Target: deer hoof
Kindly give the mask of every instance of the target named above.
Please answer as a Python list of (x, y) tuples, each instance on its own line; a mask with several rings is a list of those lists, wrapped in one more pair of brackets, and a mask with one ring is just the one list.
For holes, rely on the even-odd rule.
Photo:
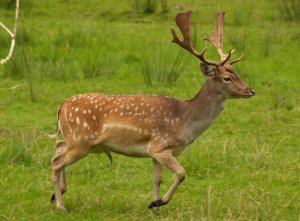
[(57, 206), (58, 211), (61, 212), (66, 213), (69, 211), (63, 206)]
[(152, 201), (148, 207), (150, 209), (155, 207), (159, 207), (168, 203), (164, 202), (160, 199), (158, 200)]

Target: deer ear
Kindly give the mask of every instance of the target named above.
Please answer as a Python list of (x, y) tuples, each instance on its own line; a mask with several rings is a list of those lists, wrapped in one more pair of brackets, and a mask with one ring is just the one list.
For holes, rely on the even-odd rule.
[(215, 78), (214, 77), (216, 76), (217, 72), (217, 67), (201, 62), (200, 64), (200, 68), (204, 76), (209, 77)]

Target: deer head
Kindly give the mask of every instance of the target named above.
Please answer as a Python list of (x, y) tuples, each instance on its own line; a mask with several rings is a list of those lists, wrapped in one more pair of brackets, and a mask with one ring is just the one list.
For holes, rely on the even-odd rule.
[(233, 70), (232, 65), (242, 59), (243, 54), (238, 58), (234, 60), (228, 61), (235, 50), (230, 50), (227, 54), (223, 52), (223, 38), (224, 12), (218, 13), (217, 18), (217, 22), (215, 31), (211, 37), (206, 37), (203, 39), (208, 41), (215, 46), (220, 56), (221, 60), (220, 62), (207, 60), (204, 56), (207, 48), (206, 48), (200, 53), (196, 52), (192, 46), (191, 35), (191, 15), (192, 11), (190, 10), (183, 13), (178, 13), (176, 17), (176, 23), (180, 30), (183, 36), (183, 40), (179, 39), (174, 28), (171, 28), (171, 32), (173, 36), (173, 42), (177, 44), (191, 53), (195, 56), (201, 61), (200, 66), (201, 70), (205, 76), (210, 78), (215, 88), (215, 90), (225, 98), (247, 98), (252, 97), (255, 93), (255, 91), (242, 81), (239, 75)]

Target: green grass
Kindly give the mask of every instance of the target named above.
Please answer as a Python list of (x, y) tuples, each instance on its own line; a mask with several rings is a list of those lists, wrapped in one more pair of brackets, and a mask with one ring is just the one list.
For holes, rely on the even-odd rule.
[(142, 46), (140, 54), (140, 61), (141, 71), (144, 78), (145, 83), (149, 85), (159, 84), (166, 85), (170, 85), (174, 84), (185, 71), (189, 65), (191, 60), (189, 54), (182, 54), (182, 49), (181, 51), (178, 47), (175, 51), (173, 45), (169, 42), (165, 42), (162, 44), (156, 45), (152, 47)]
[[(23, 0), (21, 4), (21, 14), (16, 48), (12, 60), (0, 67), (0, 220), (212, 220), (300, 220), (300, 138), (299, 133), (300, 105), (300, 67), (297, 62), (300, 55), (299, 35), (299, 20), (284, 13), (292, 13), (291, 8), (280, 10), (285, 1), (278, 1), (276, 5), (271, 0), (255, 1), (212, 1), (200, 3), (196, 1), (167, 1), (169, 13), (163, 13), (158, 9), (154, 14), (142, 14), (133, 8), (134, 1), (78, 1)], [(174, 19), (177, 11), (193, 8), (193, 26), (198, 39), (196, 48), (200, 51), (207, 43), (201, 41), (202, 36), (209, 35), (215, 26), (215, 15), (219, 9), (225, 10), (225, 50), (236, 48), (236, 56), (245, 50), (245, 60), (235, 65), (242, 78), (256, 90), (257, 95), (249, 100), (228, 100), (222, 113), (211, 128), (195, 142), (178, 159), (187, 172), (187, 178), (178, 189), (169, 204), (158, 211), (147, 210), (147, 206), (152, 200), (152, 163), (150, 159), (135, 159), (114, 154), (112, 167), (105, 155), (90, 155), (67, 169), (68, 191), (64, 197), (65, 205), (71, 211), (66, 214), (59, 213), (49, 201), (52, 192), (50, 160), (54, 153), (54, 141), (45, 136), (54, 132), (56, 128), (56, 111), (59, 104), (69, 96), (85, 92), (118, 93), (153, 93), (170, 95), (182, 99), (189, 99), (197, 93), (204, 81), (198, 61), (175, 45), (169, 44), (171, 40), (170, 27), (175, 26)], [(0, 3), (0, 20), (11, 27), (13, 23), (14, 6), (7, 0)], [(176, 79), (170, 83), (173, 78), (166, 78), (169, 69), (173, 64), (179, 50), (184, 61), (189, 60), (183, 72), (177, 72)], [(9, 36), (0, 32), (0, 57), (4, 57), (9, 49)], [(165, 193), (171, 184), (174, 176), (166, 171), (163, 179), (161, 194)], [(149, 55), (148, 69), (151, 85), (146, 79), (141, 65)], [(207, 54), (209, 58), (217, 58), (215, 50), (209, 46)], [(167, 62), (153, 62), (159, 52), (162, 60), (169, 58)], [(154, 74), (158, 71), (165, 74), (162, 81)], [(13, 89), (14, 85), (22, 85)], [(163, 45), (164, 51), (159, 51)], [(140, 53), (144, 47), (145, 53)]]

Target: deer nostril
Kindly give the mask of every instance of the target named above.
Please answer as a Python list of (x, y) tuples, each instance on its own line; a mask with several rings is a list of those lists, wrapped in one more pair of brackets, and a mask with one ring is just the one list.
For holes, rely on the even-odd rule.
[(247, 90), (251, 93), (251, 95), (255, 95), (255, 90), (254, 90), (250, 88), (250, 89)]

